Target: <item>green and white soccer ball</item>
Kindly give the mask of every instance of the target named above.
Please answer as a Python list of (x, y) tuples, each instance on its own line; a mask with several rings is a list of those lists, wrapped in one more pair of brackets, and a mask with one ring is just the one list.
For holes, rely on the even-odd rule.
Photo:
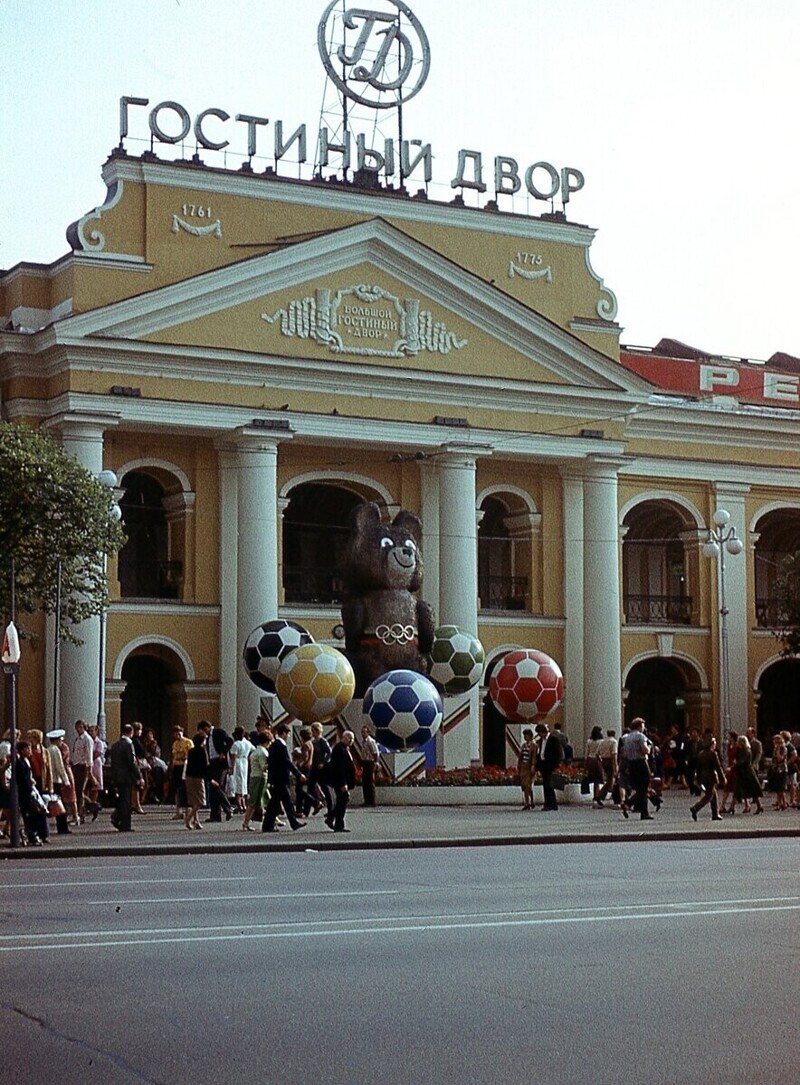
[(434, 642), (428, 657), (428, 676), (444, 695), (459, 695), (467, 692), (480, 681), (483, 671), (485, 659), (484, 649), (476, 636), (453, 625), (437, 627), (434, 633)]

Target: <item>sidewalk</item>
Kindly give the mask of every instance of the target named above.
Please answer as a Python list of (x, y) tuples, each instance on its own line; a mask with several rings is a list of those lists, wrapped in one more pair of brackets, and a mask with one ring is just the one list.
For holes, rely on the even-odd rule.
[(241, 816), (215, 824), (203, 823), (203, 831), (187, 831), (182, 822), (171, 820), (175, 809), (148, 805), (144, 816), (134, 816), (134, 832), (120, 835), (110, 824), (110, 810), (103, 810), (96, 822), (73, 828), (71, 834), (59, 836), (53, 830), (46, 846), (11, 849), (7, 840), (0, 840), (0, 860), (62, 858), (74, 857), (263, 851), (350, 850), (501, 845), (518, 845), (660, 841), (722, 838), (800, 837), (800, 811), (773, 812), (768, 794), (763, 816), (738, 813), (713, 823), (707, 806), (694, 824), (688, 811), (692, 800), (686, 791), (666, 792), (662, 809), (651, 821), (641, 822), (636, 814), (626, 821), (620, 811), (611, 808), (595, 809), (590, 804), (564, 805), (556, 812), (523, 811), (517, 806), (471, 806), (467, 807), (397, 806), (362, 808), (358, 790), (347, 816), (348, 834), (333, 834), (325, 825), (321, 815), (309, 819), (307, 826), (293, 833), (288, 827), (275, 834), (243, 833)]

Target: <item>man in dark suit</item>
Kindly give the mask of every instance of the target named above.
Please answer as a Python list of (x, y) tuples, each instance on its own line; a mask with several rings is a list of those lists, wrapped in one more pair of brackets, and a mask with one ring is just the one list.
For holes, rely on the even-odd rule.
[(293, 763), (287, 745), (286, 739), (290, 732), (289, 724), (281, 723), (275, 729), (275, 737), (269, 747), (268, 756), (267, 779), (271, 796), (266, 808), (262, 825), (262, 831), (267, 832), (277, 831), (275, 822), (282, 806), (293, 831), (303, 827), (306, 823), (298, 820), (290, 789), (290, 781), (293, 774), (301, 783), (305, 783), (306, 778)]
[(131, 796), (132, 790), (137, 787), (141, 779), (140, 771), (137, 763), (132, 739), (133, 729), (132, 724), (123, 724), (120, 739), (110, 747), (110, 773), (117, 795), (116, 808), (111, 820), (118, 831), (132, 831), (131, 820), (132, 809)]
[(542, 777), (543, 791), (543, 810), (557, 810), (558, 806), (552, 780), (553, 774), (563, 759), (563, 746), (557, 734), (549, 732), (545, 724), (541, 723), (536, 725), (536, 732), (539, 737), (539, 742), (537, 754), (537, 768)]
[(354, 739), (354, 733), (348, 730), (343, 733), (337, 743), (333, 746), (327, 768), (327, 781), (335, 793), (335, 804), (333, 815), (328, 815), (325, 820), (327, 825), (335, 832), (350, 832), (345, 826), (345, 815), (349, 800), (349, 794), (355, 783), (355, 768), (351, 749)]
[(208, 785), (209, 822), (221, 822), (221, 810), (225, 809), (226, 819), (230, 820), (232, 809), (224, 790), (224, 780), (229, 768), (228, 754), (234, 740), (223, 728), (214, 727), (207, 721), (200, 721), (197, 726), (207, 737), (206, 744), (209, 762), (207, 781)]

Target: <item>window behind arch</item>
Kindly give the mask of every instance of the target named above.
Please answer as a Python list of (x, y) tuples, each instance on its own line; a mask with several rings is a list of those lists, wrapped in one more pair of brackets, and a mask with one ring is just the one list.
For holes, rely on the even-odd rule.
[(645, 501), (629, 511), (624, 520), (627, 530), (623, 543), (623, 574), (625, 615), (628, 624), (691, 624), (693, 619), (692, 600), (689, 590), (688, 560), (683, 536), (688, 528), (684, 515), (668, 501)]
[(509, 529), (509, 520), (513, 518), (507, 505), (497, 497), (488, 496), (481, 503), (482, 516), (478, 528), (478, 590), (481, 609), (494, 610), (530, 610), (530, 597), (528, 569), (530, 565), (530, 532), (529, 527), (522, 535)]
[(341, 602), (343, 595), (340, 567), (348, 536), (348, 519), (353, 508), (366, 498), (340, 486), (318, 483), (304, 483), (293, 489), (283, 517), (283, 582), (286, 603), (334, 604)]
[(760, 519), (756, 528), (758, 535), (754, 550), (756, 622), (760, 628), (775, 628), (783, 624), (784, 619), (781, 613), (780, 582), (786, 559), (800, 551), (800, 509), (778, 509), (768, 513)]
[(127, 541), (118, 554), (118, 574), (121, 598), (180, 599), (183, 573), (182, 561), (170, 560), (170, 537), (166, 511), (164, 506), (165, 490), (159, 481), (145, 472), (133, 471), (125, 475), (121, 482), (124, 494), (120, 502)]

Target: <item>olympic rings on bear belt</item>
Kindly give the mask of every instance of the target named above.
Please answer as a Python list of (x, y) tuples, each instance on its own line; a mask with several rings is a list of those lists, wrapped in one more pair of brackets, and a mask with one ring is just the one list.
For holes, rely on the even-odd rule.
[(406, 645), (411, 643), (417, 639), (417, 629), (411, 625), (403, 625), (398, 622), (390, 626), (384, 624), (376, 626), (375, 635), (384, 645)]

